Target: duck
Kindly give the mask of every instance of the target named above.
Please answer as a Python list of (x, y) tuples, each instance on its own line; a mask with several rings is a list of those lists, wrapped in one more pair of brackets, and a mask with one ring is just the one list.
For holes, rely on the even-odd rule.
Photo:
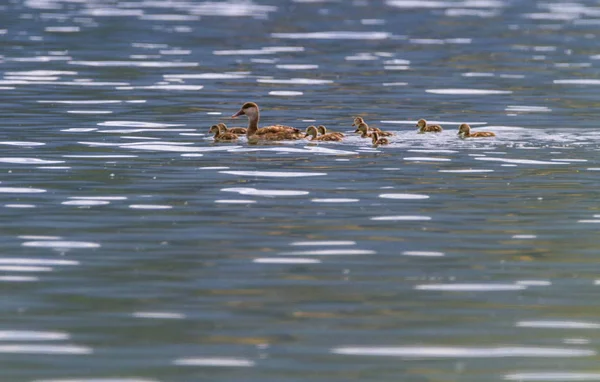
[(257, 104), (253, 102), (246, 102), (237, 113), (232, 116), (232, 118), (237, 118), (238, 116), (245, 115), (248, 117), (249, 122), (246, 134), (249, 141), (265, 140), (269, 141), (290, 140), (295, 140), (303, 138), (305, 135), (298, 129), (289, 126), (281, 125), (273, 125), (260, 128), (258, 126), (259, 118), (260, 120), (259, 108)]
[(372, 140), (372, 144), (375, 146), (381, 145), (385, 145), (389, 144), (389, 140), (387, 138), (379, 137), (379, 136), (378, 132), (375, 131), (371, 133)]
[(313, 141), (340, 141), (342, 140), (342, 136), (338, 135), (335, 133), (328, 133), (318, 136), (318, 132), (319, 132), (318, 128), (313, 125), (307, 127), (305, 137), (311, 137), (310, 140)]
[(223, 142), (234, 141), (238, 139), (238, 135), (235, 134), (231, 132), (225, 131), (222, 126), (217, 125), (213, 125), (208, 132), (216, 134), (214, 136), (214, 141), (217, 142)]
[[(381, 136), (393, 136), (394, 134), (390, 132), (386, 132), (378, 128), (373, 127), (369, 127), (369, 131), (376, 131)], [(358, 117), (354, 117), (354, 120), (352, 126), (357, 126), (361, 124), (362, 123), (366, 124), (366, 123), (362, 117), (356, 116)]]
[(228, 128), (226, 124), (224, 123), (220, 123), (216, 125), (218, 126), (222, 126), (225, 132), (229, 132), (233, 133), (237, 135), (243, 135), (247, 133), (247, 129), (242, 127), (236, 127)]
[(483, 132), (485, 131), (471, 133), (469, 124), (464, 123), (459, 126), (459, 129), (458, 134), (460, 138), (475, 138), (494, 137), (497, 135), (496, 134), (492, 132)]
[(372, 137), (372, 133), (376, 131), (374, 131), (370, 130), (368, 125), (366, 123), (362, 122), (363, 123), (359, 123), (356, 127), (355, 133), (360, 133), (361, 138), (368, 138)]
[(323, 135), (330, 134), (338, 136), (342, 139), (345, 135), (343, 133), (337, 132), (331, 132), (327, 133), (327, 130), (325, 126), (321, 125), (320, 124), (317, 128), (318, 133), (322, 134)]
[(426, 133), (428, 132), (439, 133), (443, 131), (443, 129), (440, 125), (432, 124), (427, 124), (427, 121), (424, 119), (419, 119), (416, 126), (418, 129), (418, 133)]

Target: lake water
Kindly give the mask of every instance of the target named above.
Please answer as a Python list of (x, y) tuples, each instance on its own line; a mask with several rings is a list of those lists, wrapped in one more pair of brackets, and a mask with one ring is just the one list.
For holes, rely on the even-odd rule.
[[(600, 92), (600, 4), (596, 1), (432, 0), (328, 1), (298, 0), (247, 2), (65, 0), (11, 0), (0, 5), (0, 90), (2, 94), (0, 205), (2, 212), (0, 268), (0, 366), (2, 381), (34, 382), (343, 381), (599, 381), (600, 277), (598, 270), (600, 211)], [(311, 143), (306, 140), (267, 145), (215, 144), (207, 129), (218, 122), (245, 126), (247, 119), (229, 120), (246, 100), (259, 103), (263, 124), (282, 123), (302, 128), (318, 123), (348, 134), (341, 143)], [(352, 116), (395, 133), (390, 145), (377, 147), (353, 134)], [(495, 131), (496, 139), (459, 140), (456, 133), (459, 123), (468, 122), (477, 131)], [(445, 127), (442, 134), (416, 134), (415, 122), (421, 117)]]

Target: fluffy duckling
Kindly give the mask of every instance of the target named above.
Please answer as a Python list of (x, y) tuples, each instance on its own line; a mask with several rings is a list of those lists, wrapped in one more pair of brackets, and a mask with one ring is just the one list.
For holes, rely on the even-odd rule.
[(464, 123), (459, 126), (459, 129), (458, 134), (460, 138), (475, 138), (492, 137), (496, 137), (495, 133), (491, 132), (477, 132), (471, 133), (470, 131), (470, 127), (468, 124)]
[[(368, 127), (368, 128), (370, 132), (375, 131), (381, 136), (393, 136), (394, 134), (390, 132), (386, 132), (378, 128), (372, 127)], [(362, 117), (354, 117), (354, 120), (352, 126), (358, 126), (361, 124), (366, 124), (366, 123)]]
[(261, 128), (258, 127), (258, 123), (260, 118), (259, 109), (257, 104), (253, 102), (246, 102), (238, 112), (231, 117), (235, 118), (241, 115), (245, 115), (248, 117), (249, 123), (246, 133), (249, 141), (266, 140), (270, 141), (287, 140), (294, 140), (303, 138), (305, 135), (298, 129), (289, 126), (279, 125), (273, 125)]
[(217, 125), (213, 125), (208, 132), (216, 134), (214, 136), (214, 141), (219, 142), (223, 142), (234, 141), (238, 139), (237, 135), (231, 132), (225, 131), (222, 126)]
[(342, 139), (345, 135), (343, 133), (337, 132), (331, 132), (327, 133), (327, 130), (325, 126), (321, 125), (320, 124), (317, 128), (318, 133), (323, 135), (330, 134), (338, 136)]
[(383, 145), (389, 144), (389, 140), (386, 138), (379, 137), (379, 136), (378, 132), (375, 131), (371, 133), (372, 141), (372, 142), (374, 146)]
[(337, 135), (334, 133), (323, 134), (319, 136), (318, 135), (318, 128), (313, 125), (312, 125), (308, 127), (307, 126), (305, 138), (306, 137), (311, 137), (310, 141), (340, 141), (342, 140), (342, 136)]
[(370, 131), (369, 127), (366, 123), (362, 122), (363, 123), (359, 123), (356, 127), (355, 133), (359, 133), (362, 139), (363, 138), (368, 138), (372, 137), (372, 133), (375, 131)]
[(242, 135), (247, 133), (247, 129), (242, 127), (236, 127), (228, 128), (226, 124), (224, 123), (220, 123), (216, 125), (218, 126), (222, 126), (225, 132), (230, 132), (237, 135)]
[(418, 133), (424, 133), (431, 132), (438, 133), (443, 131), (443, 128), (439, 125), (431, 124), (427, 124), (427, 121), (424, 119), (420, 119), (417, 123), (416, 127), (418, 128)]

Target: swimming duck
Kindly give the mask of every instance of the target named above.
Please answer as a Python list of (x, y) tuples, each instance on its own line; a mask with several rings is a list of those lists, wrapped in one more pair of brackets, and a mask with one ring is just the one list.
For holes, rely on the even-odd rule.
[(459, 126), (459, 130), (458, 134), (460, 138), (475, 138), (492, 137), (496, 137), (495, 133), (491, 132), (477, 132), (471, 133), (470, 131), (470, 127), (468, 124), (464, 123)]
[(425, 119), (420, 119), (417, 123), (416, 127), (418, 128), (418, 133), (424, 133), (431, 132), (438, 133), (443, 131), (443, 128), (439, 125), (431, 124), (430, 126)]
[(372, 141), (372, 142), (374, 146), (383, 145), (389, 144), (389, 140), (386, 138), (381, 138), (378, 133), (374, 131), (374, 132), (371, 133)]
[(375, 131), (370, 131), (369, 127), (366, 123), (362, 122), (364, 123), (359, 123), (356, 128), (355, 133), (360, 133), (361, 138), (369, 138), (372, 136), (372, 132), (374, 132)]
[(318, 133), (322, 134), (323, 135), (330, 134), (338, 136), (342, 139), (345, 135), (343, 133), (337, 132), (331, 132), (327, 133), (327, 130), (325, 126), (321, 125), (320, 124), (317, 128)]
[(224, 123), (220, 123), (216, 125), (218, 126), (222, 126), (223, 127), (225, 132), (229, 132), (233, 133), (237, 135), (242, 135), (247, 133), (247, 129), (242, 127), (236, 127), (228, 128), (226, 124)]
[(213, 125), (208, 132), (216, 134), (214, 136), (214, 141), (219, 142), (223, 142), (234, 141), (238, 139), (237, 135), (231, 132), (225, 131), (222, 126), (218, 125)]
[(305, 138), (306, 137), (311, 137), (310, 141), (340, 141), (342, 140), (342, 136), (337, 135), (334, 133), (323, 134), (319, 136), (318, 135), (318, 128), (313, 125), (312, 125), (308, 127), (307, 126)]
[[(390, 132), (386, 132), (378, 128), (372, 127), (368, 127), (369, 131), (376, 131), (381, 136), (393, 136), (394, 134)], [(352, 126), (358, 126), (363, 123), (366, 124), (366, 123), (362, 117), (354, 117), (354, 120)]]
[(258, 127), (258, 123), (260, 118), (258, 104), (251, 102), (246, 102), (238, 112), (231, 117), (235, 118), (241, 115), (245, 115), (248, 117), (249, 123), (246, 134), (249, 141), (264, 140), (272, 141), (285, 140), (294, 140), (303, 138), (305, 135), (298, 129), (289, 126), (279, 125), (274, 125), (261, 128)]

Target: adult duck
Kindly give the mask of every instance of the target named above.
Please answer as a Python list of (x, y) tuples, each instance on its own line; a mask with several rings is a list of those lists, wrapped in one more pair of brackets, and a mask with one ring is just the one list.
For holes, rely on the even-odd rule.
[(281, 125), (273, 125), (260, 128), (257, 126), (260, 119), (259, 106), (253, 102), (246, 102), (238, 112), (231, 117), (235, 118), (242, 115), (247, 115), (249, 122), (246, 134), (249, 141), (265, 140), (269, 141), (288, 140), (295, 140), (303, 138), (305, 135), (298, 129), (289, 126)]

